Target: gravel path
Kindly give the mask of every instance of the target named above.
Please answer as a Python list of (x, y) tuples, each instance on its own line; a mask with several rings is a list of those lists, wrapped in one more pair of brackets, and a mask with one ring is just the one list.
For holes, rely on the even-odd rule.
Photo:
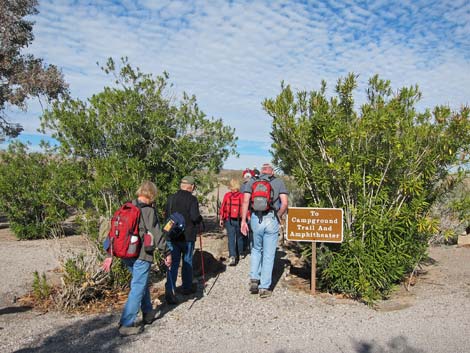
[(200, 289), (197, 297), (180, 297), (184, 302), (176, 306), (159, 305), (159, 318), (139, 336), (121, 338), (117, 333), (116, 324), (119, 318), (119, 312), (92, 316), (71, 316), (55, 313), (42, 314), (18, 307), (4, 298), (5, 294), (25, 288), (25, 271), (37, 265), (42, 271), (55, 265), (50, 252), (42, 246), (28, 248), (29, 253), (37, 252), (27, 266), (21, 260), (18, 274), (9, 261), (18, 258), (14, 245), (3, 242), (0, 253), (3, 262), (1, 274), (2, 280), (0, 315), (0, 352), (179, 352), (268, 352), (283, 353), (306, 352), (355, 352), (359, 353), (386, 352), (468, 352), (470, 348), (470, 248), (443, 247), (431, 249), (430, 254), (436, 262), (412, 289), (411, 295), (400, 297), (403, 310), (392, 310), (398, 307), (382, 305), (380, 310), (374, 310), (354, 301), (337, 299), (331, 296), (313, 296), (286, 288), (285, 272), (276, 272), (276, 285), (272, 298), (263, 299), (248, 293), (249, 256), (241, 261), (237, 267), (228, 267), (217, 276), (208, 279), (205, 294)]
[(41, 274), (44, 272), (48, 278), (56, 277), (53, 271), (60, 265), (58, 260), (60, 256), (68, 256), (71, 252), (86, 249), (86, 242), (84, 238), (79, 236), (75, 236), (57, 239), (18, 241), (12, 235), (8, 228), (2, 228), (0, 231), (0, 258), (2, 262), (0, 274), (0, 308), (11, 304), (15, 298), (24, 294), (31, 289), (31, 285), (33, 281), (33, 272), (37, 270)]

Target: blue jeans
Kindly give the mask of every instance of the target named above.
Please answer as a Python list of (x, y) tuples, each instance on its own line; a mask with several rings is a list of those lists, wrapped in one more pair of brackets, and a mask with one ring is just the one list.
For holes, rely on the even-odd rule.
[(151, 266), (150, 262), (134, 258), (132, 259), (121, 259), (131, 273), (130, 291), (120, 319), (120, 324), (124, 326), (133, 326), (136, 320), (140, 308), (144, 314), (149, 312), (153, 309), (151, 301), (149, 288), (148, 284), (149, 274)]
[(167, 241), (168, 248), (171, 250), (172, 259), (172, 263), (169, 272), (165, 286), (166, 292), (170, 293), (174, 291), (176, 287), (176, 283), (179, 265), (182, 256), (183, 257), (182, 272), (182, 288), (186, 290), (190, 290), (192, 286), (193, 272), (193, 268), (192, 266), (194, 250), (195, 246), (195, 242), (179, 241), (175, 242)]
[(259, 289), (269, 289), (272, 281), (272, 275), (279, 231), (279, 223), (274, 211), (262, 216), (262, 222), (260, 223), (257, 215), (252, 214), (250, 223), (253, 231), (253, 245), (251, 251), (250, 274), (250, 279), (255, 279), (260, 280)]
[[(240, 220), (236, 219), (229, 220), (225, 221), (225, 225), (227, 232), (228, 237), (228, 241), (229, 257), (235, 257), (239, 256), (243, 253), (245, 243), (243, 238), (246, 238), (242, 234), (240, 228)], [(236, 252), (238, 248), (238, 253)]]

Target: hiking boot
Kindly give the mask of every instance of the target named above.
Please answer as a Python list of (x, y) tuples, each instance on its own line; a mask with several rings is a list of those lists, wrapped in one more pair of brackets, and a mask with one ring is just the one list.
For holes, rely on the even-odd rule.
[(143, 324), (152, 324), (155, 319), (155, 311), (153, 310), (150, 311), (146, 313), (143, 313), (143, 317), (142, 320)]
[(267, 298), (271, 296), (272, 295), (272, 291), (268, 289), (259, 289), (259, 294), (260, 298)]
[(183, 288), (181, 289), (181, 293), (184, 295), (188, 295), (195, 294), (197, 292), (197, 288), (192, 287), (188, 289), (187, 288)]
[(183, 287), (184, 285), (177, 287), (175, 291), (179, 294), (188, 295), (196, 293), (198, 289), (198, 287), (197, 283), (191, 283), (190, 288), (187, 288)]
[(236, 264), (236, 258), (233, 256), (232, 255), (229, 259), (229, 261), (228, 265), (231, 266), (235, 266)]
[(165, 295), (165, 299), (168, 305), (174, 305), (178, 304), (178, 301), (176, 297), (173, 293), (166, 293)]
[(119, 334), (122, 336), (127, 336), (136, 335), (142, 333), (144, 328), (142, 327), (144, 326), (120, 326), (119, 329)]
[(259, 284), (259, 280), (255, 279), (251, 279), (250, 282), (250, 286), (249, 290), (251, 293), (252, 294), (257, 294), (259, 290), (258, 288)]

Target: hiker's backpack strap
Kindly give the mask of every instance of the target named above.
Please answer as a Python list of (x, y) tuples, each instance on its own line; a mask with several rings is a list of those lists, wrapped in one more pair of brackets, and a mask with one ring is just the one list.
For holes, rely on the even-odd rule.
[[(140, 200), (135, 200), (135, 205), (139, 208), (140, 212), (139, 219), (139, 225), (141, 220), (144, 227), (144, 234), (148, 232), (148, 228), (145, 222), (145, 217), (143, 217), (142, 208), (145, 207), (151, 207), (148, 205), (141, 206), (143, 205), (138, 201)], [(139, 235), (140, 237), (140, 234)]]

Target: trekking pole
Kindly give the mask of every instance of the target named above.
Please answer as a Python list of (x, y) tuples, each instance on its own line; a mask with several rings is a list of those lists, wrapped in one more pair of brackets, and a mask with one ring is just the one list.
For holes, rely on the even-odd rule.
[(220, 204), (219, 195), (219, 190), (220, 186), (218, 183), (217, 188), (217, 192), (216, 209), (216, 220), (218, 224), (219, 220), (219, 205), (220, 207), (219, 202)]
[(205, 277), (204, 260), (203, 256), (202, 237), (202, 224), (201, 222), (199, 235), (200, 243), (201, 262), (202, 277), (203, 285), (203, 291), (205, 292), (206, 283), (205, 281)]

